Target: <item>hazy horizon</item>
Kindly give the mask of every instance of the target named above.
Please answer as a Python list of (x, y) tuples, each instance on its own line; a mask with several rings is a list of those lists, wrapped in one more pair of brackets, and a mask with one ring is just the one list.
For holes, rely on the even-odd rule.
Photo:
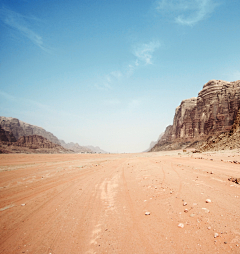
[(118, 0), (112, 1), (82, 0), (56, 1), (0, 0), (0, 116), (19, 118), (17, 119), (43, 128), (66, 142), (73, 142), (83, 146), (97, 146), (108, 152), (141, 152), (147, 149), (152, 141), (156, 141), (165, 128), (172, 123), (176, 107), (185, 99), (197, 96), (205, 83), (212, 79), (231, 81), (240, 79), (239, 47), (240, 15), (240, 2), (236, 0), (231, 1), (223, 0), (134, 0), (130, 1)]

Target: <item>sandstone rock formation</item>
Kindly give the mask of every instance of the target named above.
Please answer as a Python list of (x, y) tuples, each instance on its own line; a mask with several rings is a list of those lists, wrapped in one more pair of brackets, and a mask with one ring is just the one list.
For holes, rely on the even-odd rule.
[(16, 140), (12, 133), (3, 129), (2, 128), (0, 125), (0, 141), (7, 142), (16, 142)]
[(204, 85), (202, 90), (199, 93), (197, 98), (193, 98), (182, 101), (180, 105), (176, 109), (172, 127), (168, 126), (163, 136), (155, 146), (150, 150), (152, 151), (167, 150), (183, 148), (191, 144), (193, 146), (207, 140), (211, 136), (220, 134), (223, 132), (229, 132), (231, 129), (240, 107), (240, 80), (234, 82), (230, 82), (218, 80), (211, 80)]
[[(13, 139), (10, 142), (8, 137), (6, 139), (7, 135), (3, 136), (5, 131), (8, 135), (9, 134), (8, 132), (2, 129), (0, 129), (2, 136), (1, 134), (2, 139), (0, 142), (0, 153), (73, 153), (73, 151), (66, 149), (59, 145), (54, 143), (43, 137), (38, 135), (22, 136), (16, 141), (13, 135), (12, 134)], [(11, 138), (11, 134), (10, 132), (10, 136)]]
[(38, 135), (44, 137), (50, 141), (56, 144), (60, 145), (60, 142), (57, 137), (52, 134), (53, 133), (48, 132), (44, 129), (40, 127), (29, 124), (19, 120), (20, 119), (9, 117), (2, 117), (4, 116), (0, 117), (0, 124), (4, 130), (12, 132), (14, 136), (16, 139), (17, 141), (21, 136)]
[(213, 151), (222, 150), (235, 149), (240, 148), (240, 108), (237, 115), (237, 116), (231, 129), (229, 132), (224, 132), (219, 135), (211, 136), (207, 139), (207, 141), (202, 144), (199, 149), (201, 151)]

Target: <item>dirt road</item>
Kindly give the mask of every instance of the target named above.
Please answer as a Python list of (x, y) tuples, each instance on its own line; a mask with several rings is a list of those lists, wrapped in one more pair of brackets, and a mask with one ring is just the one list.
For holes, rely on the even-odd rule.
[[(72, 254), (77, 253), (198, 253), (240, 253), (240, 185), (228, 181), (228, 177), (240, 177), (240, 165), (229, 161), (240, 161), (240, 154), (236, 150), (229, 153), (208, 153), (198, 154), (171, 152), (132, 154), (100, 155), (33, 155), (14, 154), (0, 155), (0, 253)], [(206, 203), (206, 199), (210, 199), (211, 203)], [(144, 214), (150, 211), (150, 215)]]

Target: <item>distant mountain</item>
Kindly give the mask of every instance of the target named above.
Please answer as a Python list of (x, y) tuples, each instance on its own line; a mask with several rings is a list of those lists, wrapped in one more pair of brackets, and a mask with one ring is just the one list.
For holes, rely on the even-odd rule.
[(65, 148), (68, 149), (72, 150), (76, 153), (92, 153), (94, 152), (90, 149), (86, 147), (82, 146), (81, 146), (77, 143), (69, 142), (71, 143), (65, 143), (65, 141), (64, 140), (60, 140), (61, 145)]
[(90, 146), (81, 146), (77, 143), (69, 142), (71, 143), (65, 143), (65, 141), (61, 140), (60, 140), (50, 132), (47, 131), (41, 127), (40, 127), (26, 123), (16, 118), (0, 116), (0, 125), (2, 129), (8, 132), (10, 132), (8, 133), (3, 134), (8, 136), (9, 138), (10, 133), (12, 133), (11, 135), (17, 140), (22, 137), (29, 136), (37, 135), (42, 137), (45, 138), (53, 143), (63, 147), (63, 148), (72, 150), (76, 153), (107, 153), (98, 147)]
[(41, 136), (47, 139), (53, 143), (60, 145), (60, 142), (56, 136), (42, 128), (34, 125), (29, 124), (19, 120), (20, 119), (10, 117), (6, 117), (0, 116), (0, 124), (4, 130), (12, 132), (17, 141), (21, 136), (37, 135)]
[(73, 151), (66, 149), (61, 146), (57, 144), (53, 143), (47, 139), (41, 136), (37, 135), (22, 136), (17, 141), (16, 139), (11, 132), (5, 130), (0, 127), (0, 153), (45, 153), (49, 154), (64, 153), (73, 153)]
[(104, 153), (102, 154), (109, 153), (103, 150), (97, 146), (98, 147), (90, 146), (85, 146), (94, 152), (97, 153)]

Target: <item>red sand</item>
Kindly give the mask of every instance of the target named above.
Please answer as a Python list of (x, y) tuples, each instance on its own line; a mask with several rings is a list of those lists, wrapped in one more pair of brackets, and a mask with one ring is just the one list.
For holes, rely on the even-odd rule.
[[(226, 161), (233, 160), (240, 161), (240, 152), (232, 151), (221, 153), (185, 154), (178, 155), (179, 151), (168, 152), (133, 154), (97, 155), (34, 155), (14, 154), (0, 155), (0, 253), (50, 253), (54, 254), (95, 253), (223, 253), (240, 253), (240, 185), (228, 181), (228, 177), (240, 177), (240, 164), (231, 163)], [(178, 227), (179, 223), (184, 223), (184, 228)], [(211, 199), (212, 203), (205, 203), (206, 199)], [(214, 233), (218, 233), (218, 237), (214, 238)], [(188, 202), (185, 207), (182, 202)], [(151, 212), (146, 217), (145, 212)], [(187, 214), (183, 211), (188, 208)]]

